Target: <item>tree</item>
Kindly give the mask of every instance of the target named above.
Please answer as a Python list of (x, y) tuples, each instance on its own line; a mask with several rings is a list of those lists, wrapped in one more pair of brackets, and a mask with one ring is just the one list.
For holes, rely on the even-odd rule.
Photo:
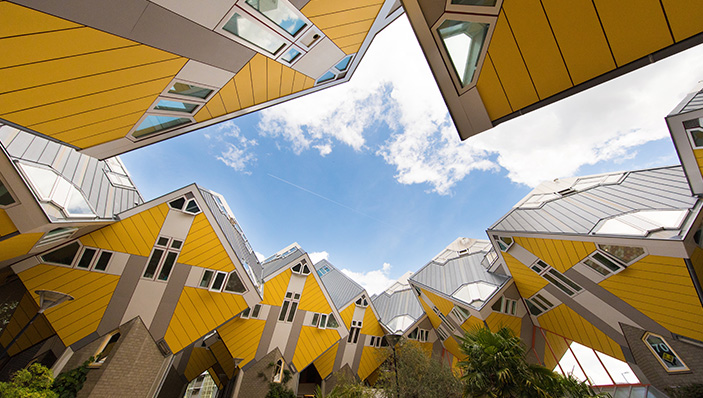
[(505, 327), (494, 333), (485, 327), (467, 332), (461, 342), (461, 349), (467, 358), (459, 363), (465, 373), (462, 377), (466, 394), (475, 398), (566, 398), (601, 397), (607, 395), (594, 393), (590, 386), (577, 380), (571, 375), (564, 377), (544, 367), (528, 363), (526, 359), (526, 351), (520, 339), (514, 336), (511, 330)]
[(53, 383), (52, 390), (58, 394), (58, 398), (75, 398), (80, 390), (81, 390), (87, 378), (87, 375), (90, 369), (89, 366), (96, 358), (91, 357), (81, 365), (81, 366), (60, 374), (57, 376)]
[(57, 394), (50, 389), (54, 380), (50, 370), (41, 364), (35, 363), (26, 368), (18, 370), (12, 377), (11, 382), (0, 382), (0, 397), (7, 398), (58, 398)]

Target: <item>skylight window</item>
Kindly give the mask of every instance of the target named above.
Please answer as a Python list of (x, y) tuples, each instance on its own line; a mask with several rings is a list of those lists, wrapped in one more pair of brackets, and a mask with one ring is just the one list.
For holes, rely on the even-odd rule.
[(168, 94), (174, 94), (203, 99), (205, 99), (211, 94), (213, 90), (184, 83), (179, 83), (177, 82), (169, 89)]
[(156, 110), (171, 111), (175, 112), (192, 113), (196, 109), (198, 105), (184, 102), (162, 99), (157, 104), (154, 109)]
[(479, 306), (489, 298), (497, 288), (495, 285), (490, 284), (483, 282), (473, 282), (462, 286), (453, 293), (452, 296), (474, 306)]
[(478, 67), (478, 64), (484, 43), (488, 32), (489, 24), (485, 23), (462, 21), (446, 20), (439, 27), (437, 31), (462, 86), (466, 86), (471, 82)]
[(174, 116), (154, 115), (148, 115), (132, 134), (133, 137), (140, 138), (181, 125), (192, 122), (189, 118), (178, 117)]
[(680, 229), (689, 212), (685, 209), (681, 210), (656, 210), (638, 211), (617, 216), (603, 221), (593, 230), (592, 234), (611, 235), (646, 236), (652, 232), (662, 230), (675, 230)]
[(289, 63), (293, 63), (301, 54), (301, 52), (294, 48), (290, 48), (281, 58), (282, 60), (287, 62)]
[(287, 43), (284, 39), (276, 35), (271, 31), (243, 16), (239, 13), (234, 13), (230, 20), (222, 27), (225, 31), (229, 32), (251, 44), (272, 55), (277, 54)]
[[(81, 192), (71, 183), (53, 170), (25, 163), (18, 163), (21, 169), (30, 181), (31, 185), (34, 189), (40, 201), (49, 203), (42, 203), (43, 207), (55, 215), (54, 208), (59, 209), (62, 215), (66, 217), (95, 217), (94, 212)], [(50, 205), (48, 209), (46, 205)]]
[(296, 14), (296, 13), (290, 5), (282, 1), (274, 0), (246, 0), (246, 3), (259, 12), (271, 21), (286, 31), (292, 36), (296, 36), (307, 24), (300, 18)]
[(325, 73), (316, 81), (316, 84), (319, 84), (333, 80), (336, 76), (335, 74), (330, 71), (329, 71)]
[(335, 64), (335, 68), (341, 72), (346, 70), (348, 67), (351, 61), (352, 57), (352, 55), (349, 55), (344, 58), (336, 65)]

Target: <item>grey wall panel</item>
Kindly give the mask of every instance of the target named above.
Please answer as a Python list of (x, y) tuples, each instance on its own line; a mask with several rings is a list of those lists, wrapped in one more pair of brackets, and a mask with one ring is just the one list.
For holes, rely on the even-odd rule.
[(98, 162), (96, 159), (88, 157), (88, 164), (80, 186), (84, 193), (86, 193), (86, 196), (89, 196), (92, 190), (92, 186), (93, 184), (96, 171), (96, 166)]
[(182, 292), (191, 267), (183, 264), (177, 263), (174, 268), (169, 278), (168, 284), (160, 302), (150, 326), (149, 330), (153, 338), (157, 341), (164, 337)]
[(70, 180), (74, 173), (78, 163), (78, 161), (81, 155), (75, 151), (68, 151), (68, 155), (65, 163), (60, 171), (57, 169), (62, 176), (66, 177)]
[(101, 336), (119, 327), (122, 318), (130, 302), (135, 289), (140, 279), (143, 267), (146, 262), (146, 257), (131, 255), (125, 267), (99, 325), (97, 331)]
[[(96, 210), (100, 215), (105, 214), (106, 210), (108, 197), (107, 196), (108, 191), (109, 187), (109, 183), (106, 178), (103, 177), (99, 178), (100, 183), (93, 186), (92, 192), (97, 192)], [(99, 187), (96, 191), (95, 187)]]
[[(295, 316), (286, 346), (284, 356), (287, 362), (292, 363), (292, 359), (294, 358), (295, 351), (298, 343), (306, 344), (305, 341), (300, 342), (300, 336), (305, 316), (305, 311), (297, 310), (296, 316)], [(297, 369), (298, 373), (304, 369)]]
[(79, 161), (76, 167), (72, 177), (69, 179), (80, 188), (82, 184), (85, 173), (84, 171), (88, 164), (89, 156), (82, 155), (79, 159)]
[(259, 360), (268, 354), (267, 350), (270, 345), (274, 331), (278, 321), (277, 320), (280, 311), (280, 307), (270, 306), (268, 317), (265, 324), (255, 356), (255, 360), (258, 361)]

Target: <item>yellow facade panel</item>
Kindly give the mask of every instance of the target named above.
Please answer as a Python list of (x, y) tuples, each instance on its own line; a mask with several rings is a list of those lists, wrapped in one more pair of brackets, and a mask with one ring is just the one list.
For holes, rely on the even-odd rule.
[(0, 236), (4, 236), (18, 231), (16, 227), (4, 209), (0, 209)]
[(380, 10), (381, 4), (374, 4), (346, 9), (349, 5), (344, 2), (335, 2), (339, 3), (340, 11), (329, 13), (308, 18), (314, 24), (326, 34), (326, 29), (333, 27), (339, 27), (359, 21), (374, 19)]
[(700, 16), (703, 15), (703, 2), (695, 0), (686, 1), (674, 0), (662, 0), (667, 19), (673, 33), (675, 41), (680, 41), (699, 33), (703, 31), (700, 22)]
[(0, 241), (0, 261), (7, 260), (27, 253), (43, 235), (42, 233), (31, 233), (27, 234), (22, 234)]
[(36, 33), (75, 28), (82, 26), (72, 22), (43, 13), (8, 2), (4, 1), (0, 3), (0, 16), (2, 17), (0, 25), (0, 38), (12, 36), (28, 35)]
[(231, 113), (241, 109), (241, 107), (237, 93), (237, 91), (233, 80), (231, 80), (220, 89), (219, 93), (227, 113)]
[(347, 329), (351, 329), (351, 324), (355, 310), (356, 307), (354, 303), (350, 303), (345, 309), (340, 312), (340, 315)]
[(623, 0), (619, 1), (599, 0), (594, 0), (602, 25), (618, 66), (624, 65), (635, 60), (646, 56), (669, 45), (674, 43), (662, 8), (659, 0)]
[(199, 347), (195, 347), (191, 352), (184, 374), (187, 380), (190, 381), (196, 378), (202, 373), (212, 367), (216, 363), (216, 359), (208, 349)]
[(287, 269), (282, 272), (270, 280), (264, 282), (264, 298), (262, 302), (264, 304), (276, 306), (281, 306), (292, 273), (290, 269)]
[(422, 294), (429, 298), (430, 300), (445, 316), (449, 314), (454, 306), (453, 302), (445, 298), (431, 292), (426, 289), (422, 289)]
[(229, 272), (234, 270), (234, 265), (204, 213), (196, 215), (188, 235), (184, 243), (178, 261), (184, 264), (197, 266)]
[(546, 343), (544, 349), (544, 366), (553, 371), (568, 349), (570, 345), (570, 343), (562, 337), (551, 333), (545, 332), (545, 336)]
[(268, 80), (267, 67), (267, 57), (260, 54), (256, 54), (249, 63), (251, 74), (251, 81), (253, 92), (254, 103), (259, 104), (265, 102), (267, 98), (268, 89), (267, 84)]
[(299, 307), (302, 310), (313, 312), (324, 313), (328, 314), (332, 312), (331, 304), (327, 300), (316, 278), (311, 274), (306, 277), (306, 281), (301, 295)]
[(690, 259), (694, 269), (699, 285), (703, 287), (703, 251), (700, 247), (696, 247)]
[(491, 120), (495, 120), (512, 112), (512, 109), (499, 80), (489, 54), (487, 55), (480, 71), (480, 75), (477, 82), (477, 88), (486, 109)]
[(696, 161), (702, 176), (703, 174), (703, 149), (695, 149), (693, 150)]
[(271, 59), (266, 58), (267, 64), (267, 99), (270, 101), (279, 98), (281, 94), (281, 77), (283, 65)]
[(367, 19), (353, 22), (343, 25), (326, 29), (325, 32), (340, 48), (344, 46), (339, 40), (349, 36), (362, 34), (361, 42), (368, 33), (375, 19)]
[(518, 289), (522, 297), (529, 298), (538, 291), (546, 286), (548, 282), (508, 253), (503, 253), (503, 256)]
[[(699, 340), (703, 340), (703, 331), (700, 326), (703, 322), (703, 308), (698, 297), (683, 259), (654, 256), (647, 256), (621, 272), (603, 281), (600, 285), (640, 311), (673, 332)], [(636, 285), (638, 289), (631, 288)]]
[(211, 119), (212, 117), (206, 106), (203, 106), (198, 110), (194, 116), (195, 121), (198, 122), (202, 122)]
[(251, 77), (251, 62), (246, 65), (237, 73), (233, 79), (238, 94), (241, 107), (243, 109), (248, 107), (254, 105), (253, 83)]
[[(61, 134), (62, 141), (80, 148), (86, 148), (104, 143), (125, 137), (134, 125), (143, 114), (143, 112), (137, 112), (110, 120), (79, 128)], [(120, 126), (115, 129), (115, 125)]]
[(266, 321), (251, 319), (244, 320), (240, 318), (236, 318), (219, 328), (218, 332), (229, 351), (234, 358), (243, 358), (240, 367), (242, 367), (255, 358), (256, 353)]
[(297, 72), (296, 72), (294, 76), (293, 85), (293, 93), (296, 93), (303, 90), (305, 88), (305, 84), (307, 77), (301, 73)]
[(223, 101), (218, 91), (218, 93), (214, 95), (206, 105), (210, 113), (213, 118), (223, 115), (227, 113), (227, 112)]
[(434, 328), (438, 328), (441, 323), (442, 322), (440, 318), (435, 314), (430, 305), (428, 305), (423, 299), (419, 300), (422, 307), (424, 311), (431, 323)]
[(0, 68), (4, 68), (14, 66), (33, 63), (53, 59), (67, 57), (94, 52), (104, 51), (120, 47), (124, 47), (138, 45), (134, 42), (87, 27), (80, 28), (54, 31), (4, 38), (0, 39), (0, 50), (4, 56), (0, 60)]
[(360, 380), (364, 380), (382, 364), (388, 355), (388, 350), (369, 346), (367, 346), (362, 349), (362, 353), (357, 374)]
[(457, 359), (461, 359), (466, 358), (464, 354), (461, 350), (460, 346), (456, 339), (452, 335), (450, 337), (443, 341), (444, 348), (448, 351)]
[(477, 317), (475, 316), (469, 316), (471, 317), (467, 318), (461, 326), (464, 331), (471, 331), (479, 328), (483, 328), (485, 326), (483, 321)]
[(300, 334), (293, 358), (293, 363), (297, 369), (304, 369), (311, 363), (336, 343), (340, 337), (336, 329), (321, 329), (314, 327), (306, 326), (302, 326)]
[(313, 363), (316, 369), (320, 375), (323, 380), (332, 373), (335, 361), (339, 346), (337, 342), (336, 344), (326, 351), (326, 352), (316, 359)]
[[(39, 308), (29, 292), (25, 292), (14, 311), (9, 321), (5, 326), (0, 335), (0, 345), (6, 347), (10, 342), (30, 320), (37, 312)], [(9, 355), (14, 355), (36, 344), (49, 337), (55, 333), (45, 316), (42, 315), (37, 318), (17, 340), (9, 351)]]
[(595, 244), (588, 242), (535, 238), (515, 237), (515, 242), (559, 271), (564, 272), (596, 250)]
[(376, 0), (361, 0), (353, 2), (340, 2), (325, 0), (311, 0), (300, 10), (306, 17), (311, 18), (328, 14), (333, 14), (355, 8), (376, 5), (378, 6), (382, 4), (382, 1)]
[(221, 366), (228, 378), (232, 378), (235, 372), (235, 367), (233, 358), (223, 341), (220, 340), (210, 346), (211, 353), (212, 353), (220, 366)]
[(538, 101), (538, 97), (527, 69), (518, 48), (504, 12), (501, 12), (497, 21), (489, 46), (488, 51), (499, 78), (504, 89), (512, 109), (519, 109)]
[(616, 66), (607, 41), (594, 6), (591, 0), (574, 0), (567, 2), (559, 0), (543, 0), (542, 3), (562, 55), (574, 84), (580, 84), (615, 68)]
[(522, 319), (518, 317), (500, 313), (496, 312), (492, 312), (486, 319), (486, 323), (491, 331), (496, 332), (503, 327), (509, 328), (514, 334), (516, 336), (520, 337), (521, 333)]
[(502, 7), (528, 69), (540, 99), (544, 99), (569, 88), (573, 86), (565, 64), (550, 26), (541, 4), (541, 0), (504, 0)]
[(360, 46), (364, 40), (366, 36), (367, 32), (361, 32), (352, 34), (337, 38), (334, 42), (341, 48), (346, 48), (352, 46)]
[(371, 307), (367, 307), (364, 313), (363, 326), (360, 333), (367, 335), (379, 336), (383, 336), (386, 334), (375, 315)]
[(289, 95), (293, 92), (293, 82), (295, 77), (296, 71), (290, 68), (283, 68), (281, 76), (281, 86), (280, 93), (281, 97)]
[(362, 42), (359, 43), (339, 48), (346, 54), (352, 54), (357, 53), (360, 49)]

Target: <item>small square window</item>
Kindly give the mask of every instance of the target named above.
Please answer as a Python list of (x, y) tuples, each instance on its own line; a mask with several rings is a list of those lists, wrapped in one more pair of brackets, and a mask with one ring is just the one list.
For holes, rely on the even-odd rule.
[(168, 93), (203, 99), (206, 99), (213, 91), (213, 90), (201, 87), (194, 85), (183, 83), (174, 83), (172, 87), (169, 89)]
[(110, 252), (102, 251), (100, 254), (98, 259), (94, 267), (94, 270), (101, 271), (105, 271), (112, 257), (112, 253)]

